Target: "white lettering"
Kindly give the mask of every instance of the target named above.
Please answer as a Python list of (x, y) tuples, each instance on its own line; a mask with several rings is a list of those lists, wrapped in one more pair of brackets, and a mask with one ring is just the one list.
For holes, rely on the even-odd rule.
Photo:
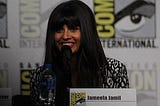
[(156, 72), (152, 70), (153, 71), (133, 71), (131, 72), (129, 77), (130, 79), (131, 87), (136, 88), (138, 90), (156, 90), (156, 78), (157, 80), (156, 76)]
[(20, 20), (21, 24), (20, 29), (21, 36), (25, 37), (26, 38), (32, 38), (39, 37), (40, 35), (40, 0), (21, 0), (20, 9)]

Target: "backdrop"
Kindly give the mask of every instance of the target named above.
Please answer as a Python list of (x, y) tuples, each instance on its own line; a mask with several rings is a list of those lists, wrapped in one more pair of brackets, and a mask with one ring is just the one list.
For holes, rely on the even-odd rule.
[[(158, 19), (160, 19), (160, 0), (82, 0), (92, 9), (95, 14), (97, 25), (98, 32), (104, 49), (107, 57), (111, 57), (117, 59), (126, 64), (128, 71), (130, 83), (130, 88), (137, 88), (137, 100), (138, 106), (160, 106), (160, 102), (157, 100), (160, 100), (160, 60), (160, 33), (159, 35), (160, 22)], [(29, 72), (36, 67), (42, 64), (44, 59), (44, 46), (46, 30), (47, 21), (50, 13), (55, 6), (65, 0), (0, 0), (0, 88), (11, 88), (11, 95), (21, 94), (24, 95), (30, 95), (29, 78)]]

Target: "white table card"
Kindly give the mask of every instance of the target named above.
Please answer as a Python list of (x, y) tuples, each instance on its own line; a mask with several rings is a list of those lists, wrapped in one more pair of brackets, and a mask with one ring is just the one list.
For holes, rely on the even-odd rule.
[(134, 89), (117, 89), (113, 88), (115, 89), (99, 88), (71, 88), (70, 91), (70, 106), (137, 106), (136, 103), (136, 90)]

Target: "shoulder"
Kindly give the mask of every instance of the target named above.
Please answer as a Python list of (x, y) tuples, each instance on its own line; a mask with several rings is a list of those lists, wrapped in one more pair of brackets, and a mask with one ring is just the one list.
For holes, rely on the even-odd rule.
[(120, 70), (118, 71), (126, 69), (126, 66), (124, 65), (125, 64), (120, 61), (116, 59), (112, 58), (110, 58), (106, 57), (106, 61), (105, 64), (108, 68), (112, 70), (116, 71)]
[(111, 65), (121, 65), (119, 66), (124, 65), (121, 61), (120, 61), (116, 59), (112, 58), (110, 58), (106, 57), (107, 64), (108, 62), (110, 66)]
[(104, 77), (103, 81), (104, 87), (111, 88), (127, 88), (129, 87), (129, 83), (128, 78), (126, 66), (120, 61), (116, 59), (112, 58), (106, 58), (106, 60), (103, 66), (102, 65), (103, 79)]

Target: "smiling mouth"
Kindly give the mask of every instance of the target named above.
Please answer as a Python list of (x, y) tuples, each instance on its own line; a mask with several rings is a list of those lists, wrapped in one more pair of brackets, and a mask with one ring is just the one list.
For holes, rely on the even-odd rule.
[(73, 47), (74, 43), (72, 42), (65, 42), (61, 43), (62, 45), (62, 46), (66, 45), (70, 47), (71, 49)]

